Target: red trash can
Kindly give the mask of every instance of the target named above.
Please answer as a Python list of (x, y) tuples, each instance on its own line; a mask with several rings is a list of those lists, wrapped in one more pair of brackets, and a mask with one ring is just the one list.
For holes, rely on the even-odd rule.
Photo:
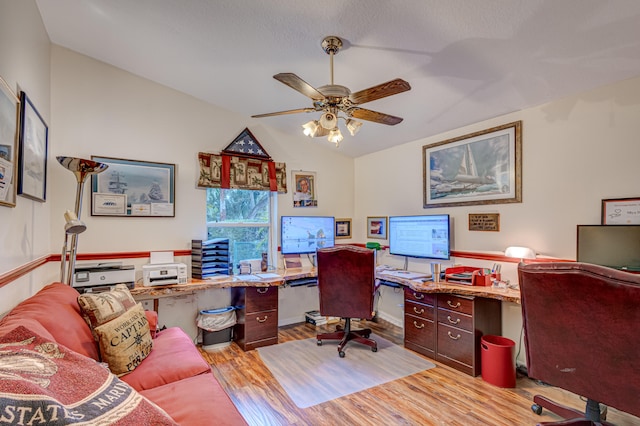
[(510, 339), (500, 336), (487, 335), (481, 337), (481, 373), (483, 380), (494, 385), (505, 388), (514, 388), (516, 385), (516, 372), (514, 358), (514, 353), (515, 343)]

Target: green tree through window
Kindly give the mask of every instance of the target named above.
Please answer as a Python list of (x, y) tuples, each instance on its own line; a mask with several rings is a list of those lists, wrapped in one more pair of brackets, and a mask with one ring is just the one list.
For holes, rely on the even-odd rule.
[[(237, 265), (239, 261), (249, 259), (260, 259), (263, 252), (271, 252), (272, 244), (270, 240), (270, 230), (272, 222), (271, 196), (269, 191), (264, 191), (229, 189), (210, 188), (207, 191), (207, 231), (208, 239), (219, 238), (228, 238), (230, 242), (230, 248), (234, 270), (237, 271)], [(272, 202), (275, 203), (275, 195)]]

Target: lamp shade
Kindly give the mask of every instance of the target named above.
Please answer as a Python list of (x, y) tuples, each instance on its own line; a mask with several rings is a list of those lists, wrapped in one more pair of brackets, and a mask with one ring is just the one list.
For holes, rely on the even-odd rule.
[(526, 247), (516, 246), (509, 246), (505, 251), (505, 256), (508, 257), (523, 259), (531, 259), (536, 258), (536, 254), (534, 250), (530, 248)]
[(320, 125), (326, 129), (330, 130), (336, 128), (338, 119), (336, 115), (330, 112), (326, 112), (321, 116), (320, 121)]

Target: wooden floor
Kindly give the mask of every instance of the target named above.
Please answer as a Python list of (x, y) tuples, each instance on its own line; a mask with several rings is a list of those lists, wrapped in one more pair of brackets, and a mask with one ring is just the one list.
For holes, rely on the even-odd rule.
[[(557, 416), (545, 410), (539, 417), (530, 410), (533, 395), (542, 394), (572, 407), (583, 408), (585, 404), (578, 397), (561, 390), (537, 383), (527, 378), (518, 378), (516, 389), (503, 389), (484, 382), (480, 376), (472, 377), (432, 360), (438, 367), (305, 409), (297, 408), (263, 363), (256, 350), (244, 352), (233, 342), (229, 347), (210, 352), (200, 351), (212, 366), (215, 375), (250, 425), (462, 425), (534, 425), (538, 422), (560, 420)], [(315, 337), (316, 332), (330, 330), (323, 327), (316, 328), (303, 323), (279, 328), (279, 342)], [(401, 346), (403, 340), (402, 329), (383, 321), (365, 324), (375, 333)], [(640, 425), (640, 419), (609, 408), (606, 420), (620, 426)]]

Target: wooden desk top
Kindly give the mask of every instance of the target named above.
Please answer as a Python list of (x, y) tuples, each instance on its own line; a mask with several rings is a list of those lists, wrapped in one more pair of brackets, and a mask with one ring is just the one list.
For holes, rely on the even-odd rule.
[[(317, 276), (317, 270), (312, 267), (304, 267), (277, 271), (278, 278), (265, 278), (258, 280), (244, 280), (235, 276), (223, 276), (206, 279), (191, 279), (188, 283), (162, 286), (147, 286), (137, 285), (129, 291), (138, 300), (154, 299), (192, 293), (208, 289), (238, 287), (261, 287), (285, 285), (287, 281), (304, 278), (312, 278)], [(378, 272), (377, 278), (396, 283), (418, 292), (429, 293), (441, 293), (491, 298), (520, 304), (520, 291), (515, 289), (502, 289), (493, 287), (458, 285), (445, 282), (436, 283), (428, 281), (406, 279), (395, 276), (388, 275), (383, 272)]]

